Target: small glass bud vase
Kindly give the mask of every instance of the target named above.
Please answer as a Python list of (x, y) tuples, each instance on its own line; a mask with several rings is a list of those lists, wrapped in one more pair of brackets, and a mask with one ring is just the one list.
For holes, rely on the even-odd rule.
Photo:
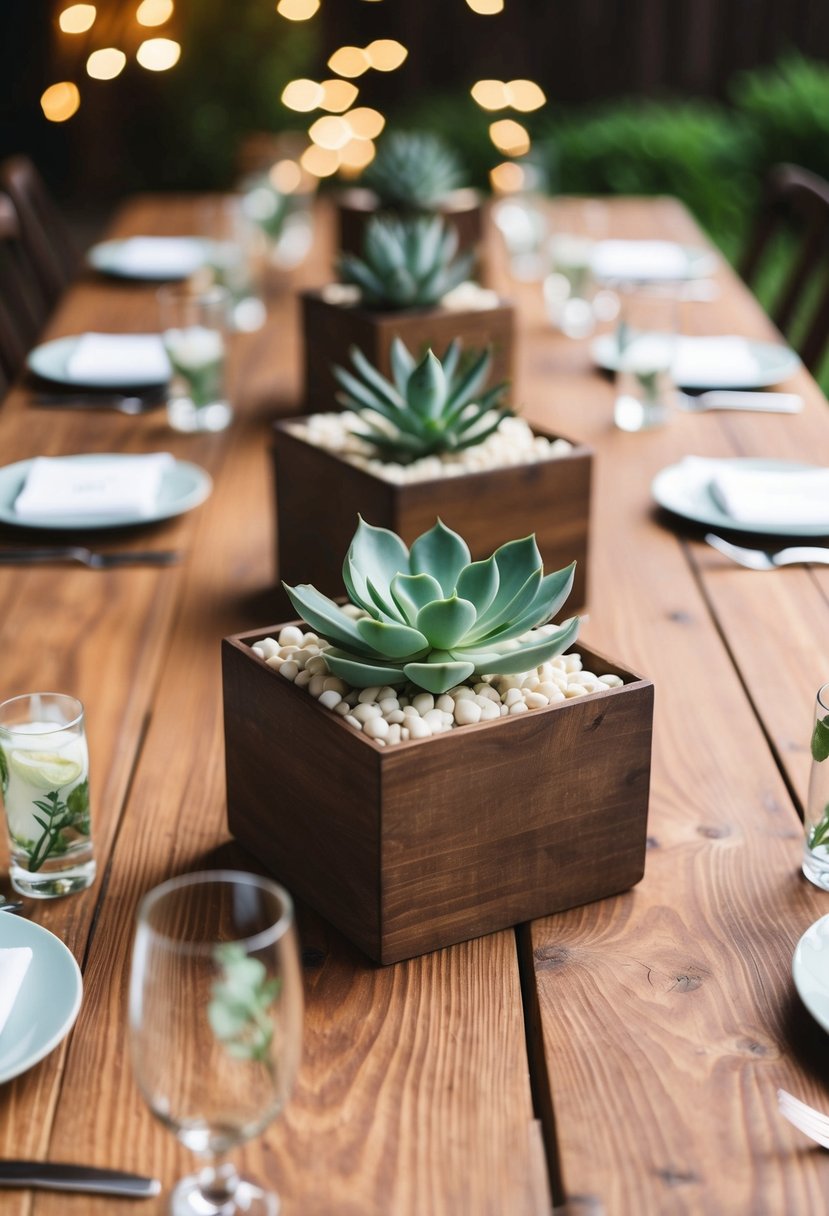
[(811, 738), (811, 768), (808, 797), (804, 820), (805, 840), (802, 869), (808, 880), (829, 891), (829, 683), (825, 683), (818, 691), (815, 704), (814, 721)]
[(223, 431), (232, 419), (232, 409), (227, 399), (225, 381), (225, 353), (231, 298), (226, 288), (214, 286), (202, 292), (187, 284), (161, 288), (158, 294), (163, 342), (170, 362), (172, 374), (167, 410), (169, 423), (173, 429), (184, 432)]

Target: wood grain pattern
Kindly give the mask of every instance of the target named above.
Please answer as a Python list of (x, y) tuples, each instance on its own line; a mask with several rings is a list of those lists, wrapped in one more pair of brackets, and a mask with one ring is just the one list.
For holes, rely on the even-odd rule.
[[(571, 452), (553, 460), (407, 484), (394, 484), (316, 447), (291, 432), (290, 424), (279, 422), (273, 429), (273, 450), (277, 523), (277, 569), (279, 578), (291, 584), (308, 581), (330, 597), (343, 595), (342, 564), (360, 515), (373, 525), (392, 529), (409, 545), (439, 519), (464, 537), (475, 560), (487, 558), (499, 545), (534, 532), (547, 573), (577, 561), (574, 585), (566, 607), (569, 613), (583, 606), (587, 598), (592, 452), (585, 444), (575, 444)], [(558, 437), (537, 427), (535, 432), (551, 440)]]
[(301, 292), (304, 356), (304, 404), (306, 412), (337, 409), (336, 395), (339, 390), (331, 370), (332, 365), (351, 369), (349, 352), (354, 345), (387, 377), (391, 375), (390, 352), (393, 339), (398, 336), (415, 356), (420, 357), (429, 347), (442, 357), (450, 342), (459, 337), (465, 350), (492, 349), (492, 360), (485, 388), (513, 378), (514, 313), (510, 304), (503, 299), (498, 307), (483, 309), (411, 309), (385, 312), (328, 303), (318, 290)]

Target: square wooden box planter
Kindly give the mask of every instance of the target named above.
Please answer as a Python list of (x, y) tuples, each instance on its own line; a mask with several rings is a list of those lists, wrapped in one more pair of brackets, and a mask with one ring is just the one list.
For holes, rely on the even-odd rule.
[(385, 748), (362, 735), (272, 669), (250, 649), (255, 642), (280, 630), (278, 626), (228, 638), (222, 643), (228, 817), (231, 834), (279, 879), (376, 961), (387, 964), (624, 891), (640, 880), (644, 872), (651, 753), (653, 684), (580, 646), (587, 668), (621, 675), (625, 685), (532, 711)]
[[(279, 579), (290, 583), (309, 582), (331, 597), (343, 595), (342, 564), (360, 514), (369, 523), (395, 531), (407, 544), (434, 525), (436, 516), (465, 539), (475, 560), (484, 559), (503, 543), (534, 532), (547, 573), (577, 561), (575, 583), (567, 607), (580, 608), (587, 602), (588, 553), (592, 452), (586, 445), (575, 445), (569, 453), (551, 460), (405, 484), (391, 483), (292, 433), (290, 419), (274, 423), (273, 459), (276, 502), (276, 565)], [(534, 432), (551, 440), (557, 437), (536, 427)]]
[[(359, 187), (341, 191), (336, 200), (338, 240), (340, 251), (361, 255), (363, 250), (365, 229), (370, 219), (382, 211), (377, 195), (371, 190)], [(459, 189), (451, 193), (440, 207), (436, 208), (434, 213), (439, 214), (457, 230), (460, 252), (479, 251), (483, 240), (484, 228), (482, 195), (472, 189)], [(385, 213), (401, 214), (393, 209), (385, 209)]]
[(309, 411), (337, 409), (335, 395), (339, 389), (331, 371), (332, 364), (350, 368), (349, 350), (355, 345), (385, 376), (390, 376), (390, 349), (394, 337), (400, 337), (412, 353), (419, 356), (430, 346), (441, 356), (454, 338), (459, 338), (465, 349), (493, 348), (489, 385), (513, 378), (514, 309), (504, 300), (497, 307), (482, 309), (448, 309), (440, 307), (392, 312), (367, 309), (358, 305), (336, 304), (325, 300), (323, 291), (311, 290), (300, 293), (304, 350), (305, 405)]

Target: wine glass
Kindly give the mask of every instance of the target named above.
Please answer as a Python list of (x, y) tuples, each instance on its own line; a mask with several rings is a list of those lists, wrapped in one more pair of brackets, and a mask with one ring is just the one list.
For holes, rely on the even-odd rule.
[(154, 1115), (205, 1162), (200, 1172), (179, 1182), (171, 1196), (172, 1216), (235, 1216), (278, 1216), (279, 1198), (240, 1176), (226, 1158), (232, 1148), (259, 1134), (280, 1113), (291, 1092), (300, 1059), (303, 1001), (301, 976), (292, 902), (287, 892), (267, 878), (232, 870), (189, 874), (169, 880), (147, 894), (140, 905), (132, 961), (129, 1002), (129, 1017), (134, 1074), (145, 1099)]

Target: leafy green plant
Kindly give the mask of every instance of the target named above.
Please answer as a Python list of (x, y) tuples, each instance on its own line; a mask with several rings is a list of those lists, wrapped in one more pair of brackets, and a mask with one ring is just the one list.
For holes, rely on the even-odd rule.
[(71, 842), (63, 835), (67, 831), (74, 831), (81, 835), (88, 835), (90, 830), (88, 781), (84, 781), (69, 792), (65, 802), (57, 790), (47, 793), (43, 800), (35, 800), (34, 804), (42, 814), (33, 816), (43, 832), (38, 839), (27, 846), (29, 871), (34, 872), (39, 870), (48, 857), (66, 852)]
[(332, 645), (324, 654), (331, 671), (354, 687), (403, 684), (408, 681), (433, 693), (441, 693), (475, 675), (509, 674), (531, 670), (562, 652), (577, 637), (579, 621), (575, 616), (551, 632), (537, 632), (558, 611), (572, 588), (575, 564), (545, 576), (534, 535), (502, 545), (489, 559), (473, 562), (465, 540), (438, 520), (432, 529), (418, 537), (409, 549), (395, 533), (360, 521), (344, 562), (343, 577), (350, 600), (366, 614), (356, 620), (311, 585), (284, 586), (293, 605), (309, 626)]
[(747, 127), (750, 138), (749, 152), (752, 167), (760, 181), (772, 165), (783, 162), (793, 162), (829, 178), (829, 66), (791, 52), (772, 66), (739, 74), (731, 85), (730, 96)]
[(220, 977), (213, 983), (211, 1000), (206, 1011), (213, 1034), (222, 1042), (229, 1054), (240, 1060), (266, 1061), (273, 1036), (273, 1023), (268, 1012), (280, 990), (279, 977), (268, 979), (266, 968), (261, 961), (248, 955), (243, 947), (236, 943), (226, 943), (216, 948), (215, 958), (221, 969)]
[(474, 256), (471, 252), (457, 257), (458, 237), (455, 228), (436, 215), (401, 219), (376, 215), (367, 225), (362, 258), (346, 253), (339, 257), (338, 270), (341, 280), (359, 287), (364, 304), (383, 309), (401, 309), (433, 306), (451, 290), (470, 276)]
[(489, 373), (491, 354), (488, 349), (476, 354), (465, 367), (461, 362), (461, 344), (458, 339), (452, 340), (441, 360), (429, 349), (419, 364), (397, 336), (391, 346), (392, 381), (386, 379), (355, 346), (350, 352), (356, 375), (340, 367), (332, 367), (334, 376), (344, 391), (336, 395), (338, 402), (358, 414), (367, 429), (354, 432), (371, 445), (381, 459), (405, 464), (424, 456), (460, 451), (483, 442), (513, 410), (501, 404), (508, 384), (502, 383), (481, 394)]
[(385, 136), (380, 142), (374, 159), (362, 174), (361, 183), (373, 190), (384, 208), (423, 210), (434, 209), (456, 188), (462, 184), (464, 175), (461, 162), (454, 148), (439, 136), (429, 131), (394, 131)]

